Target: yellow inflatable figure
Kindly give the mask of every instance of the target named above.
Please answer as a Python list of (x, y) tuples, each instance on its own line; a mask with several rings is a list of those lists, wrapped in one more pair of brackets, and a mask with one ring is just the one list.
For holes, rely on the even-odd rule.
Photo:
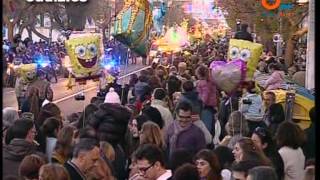
[(101, 53), (100, 49), (100, 43), (101, 41), (99, 36), (95, 35), (90, 35), (92, 36), (86, 36), (78, 37), (65, 41), (65, 45), (70, 59), (70, 63), (71, 67), (70, 66), (71, 73), (75, 78), (77, 82), (81, 82), (85, 85), (85, 81), (89, 79), (98, 80), (98, 79), (100, 75), (100, 71), (101, 67), (100, 62)]
[(261, 56), (263, 50), (263, 46), (262, 44), (254, 43), (249, 41), (234, 39), (230, 39), (229, 46), (228, 54), (228, 58), (231, 60), (235, 60), (240, 59), (246, 62), (247, 66), (246, 81), (252, 80), (253, 76), (259, 61), (259, 57)]
[(17, 70), (19, 77), (21, 77), (21, 80), (25, 83), (30, 83), (34, 80), (35, 80), (37, 73), (36, 74), (37, 70), (37, 65), (35, 64), (22, 64)]

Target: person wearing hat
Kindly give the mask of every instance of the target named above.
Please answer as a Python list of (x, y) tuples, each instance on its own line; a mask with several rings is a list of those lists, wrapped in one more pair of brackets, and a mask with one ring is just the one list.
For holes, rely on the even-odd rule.
[(104, 102), (105, 103), (121, 104), (120, 98), (118, 94), (115, 92), (114, 88), (110, 88), (108, 93), (106, 94)]

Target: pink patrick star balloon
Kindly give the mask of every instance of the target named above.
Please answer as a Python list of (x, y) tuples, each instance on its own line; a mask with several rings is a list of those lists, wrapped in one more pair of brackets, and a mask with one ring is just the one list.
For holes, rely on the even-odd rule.
[(212, 79), (219, 89), (225, 92), (229, 95), (231, 95), (239, 86), (245, 79), (246, 75), (246, 63), (239, 59), (238, 60), (234, 60), (229, 62), (219, 61), (213, 61), (210, 65)]

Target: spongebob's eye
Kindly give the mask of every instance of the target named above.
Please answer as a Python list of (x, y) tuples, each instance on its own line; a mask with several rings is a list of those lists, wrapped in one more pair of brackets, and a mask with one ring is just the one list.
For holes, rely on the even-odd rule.
[(249, 49), (243, 49), (242, 51), (241, 49), (240, 55), (240, 59), (246, 62), (248, 61), (251, 56), (251, 53)]
[(91, 55), (94, 56), (97, 54), (97, 48), (95, 44), (89, 44), (88, 47), (88, 49)]
[(86, 48), (83, 46), (78, 46), (75, 48), (75, 52), (78, 56), (82, 57), (85, 56), (86, 52), (85, 54)]
[(230, 51), (230, 57), (231, 59), (235, 59), (239, 58), (239, 49), (236, 47), (232, 47)]

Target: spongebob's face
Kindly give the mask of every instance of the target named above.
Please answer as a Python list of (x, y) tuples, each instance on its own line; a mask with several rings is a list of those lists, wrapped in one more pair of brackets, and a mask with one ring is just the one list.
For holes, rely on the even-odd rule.
[(24, 64), (19, 67), (18, 72), (19, 73), (21, 78), (26, 82), (30, 82), (36, 78), (36, 64)]
[(247, 71), (246, 80), (248, 80), (252, 79), (253, 75), (258, 64), (260, 55), (261, 55), (263, 50), (263, 46), (262, 44), (254, 43), (249, 41), (233, 39), (230, 39), (228, 55), (229, 59), (234, 60), (240, 59), (245, 62), (246, 62), (247, 66)]
[(70, 60), (73, 73), (77, 76), (86, 76), (96, 72), (99, 70), (99, 60), (101, 55), (100, 48), (100, 40), (99, 36), (86, 36), (82, 37), (79, 37), (68, 40), (65, 42), (67, 50)]

